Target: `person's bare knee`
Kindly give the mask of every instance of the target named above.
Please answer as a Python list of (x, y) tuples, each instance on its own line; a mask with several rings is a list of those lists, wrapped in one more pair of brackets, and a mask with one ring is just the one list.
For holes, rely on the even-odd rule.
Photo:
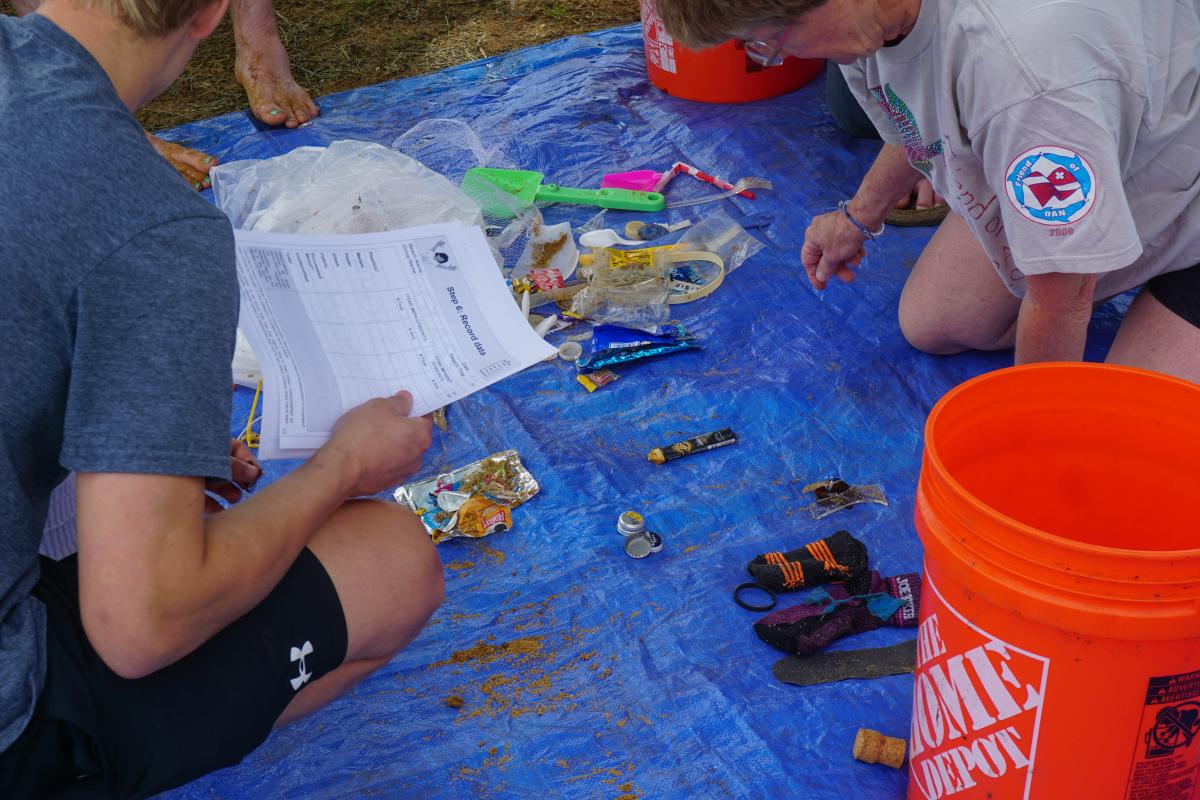
[(1016, 320), (1015, 314), (1010, 321), (997, 320), (994, 325), (980, 325), (969, 328), (953, 328), (947, 325), (934, 309), (918, 308), (911, 301), (907, 303), (903, 294), (898, 313), (901, 332), (911, 346), (925, 353), (933, 355), (952, 355), (970, 350), (993, 351), (1012, 347), (1015, 342)]
[(428, 532), (417, 515), (408, 509), (392, 503), (380, 504), (391, 519), (386, 522), (386, 529), (392, 531), (400, 542), (397, 552), (404, 561), (406, 571), (413, 576), (414, 582), (407, 587), (400, 587), (401, 591), (419, 590), (419, 596), (425, 599), (423, 618), (427, 620), (443, 602), (445, 595), (444, 568), (439, 554)]
[(441, 562), (434, 545), (415, 514), (395, 504), (376, 501), (348, 502), (334, 514), (309, 545), (331, 577), (341, 600), (348, 630), (347, 660), (388, 658), (412, 641), (444, 598), (444, 580)]
[(367, 529), (373, 529), (381, 545), (376, 554), (383, 569), (373, 590), (381, 597), (391, 597), (380, 624), (385, 652), (371, 653), (371, 655), (392, 655), (409, 644), (444, 600), (445, 587), (443, 566), (435, 546), (420, 520), (412, 511), (393, 503), (371, 501), (355, 503), (356, 511), (367, 518), (362, 522), (364, 535)]
[(970, 349), (993, 350), (1011, 347), (1015, 339), (1015, 325), (1020, 302), (1004, 285), (970, 227), (958, 214), (950, 213), (938, 228), (915, 265), (903, 289), (899, 306), (899, 322), (903, 335), (912, 346), (926, 353), (941, 355), (958, 353)]
[(901, 298), (898, 311), (899, 323), (903, 336), (912, 347), (925, 353), (933, 355), (949, 355), (963, 352), (969, 348), (965, 345), (951, 342), (946, 331), (938, 325), (937, 315), (926, 308), (921, 308), (904, 293)]

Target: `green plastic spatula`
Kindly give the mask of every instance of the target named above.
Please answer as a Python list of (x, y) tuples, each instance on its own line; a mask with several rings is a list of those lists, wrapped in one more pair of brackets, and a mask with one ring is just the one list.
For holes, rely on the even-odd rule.
[(665, 201), (662, 193), (606, 188), (597, 190), (563, 187), (552, 184), (542, 184), (544, 174), (534, 171), (492, 168), (473, 168), (468, 170), (463, 182), (465, 189), (471, 181), (484, 180), (528, 205), (538, 202), (555, 202), (576, 205), (596, 206), (601, 208), (651, 212), (664, 210)]

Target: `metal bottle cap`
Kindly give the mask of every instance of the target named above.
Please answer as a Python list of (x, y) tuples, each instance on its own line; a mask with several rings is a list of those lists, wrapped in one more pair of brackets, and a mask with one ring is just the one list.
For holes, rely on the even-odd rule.
[(644, 519), (640, 513), (633, 511), (625, 511), (620, 516), (617, 523), (617, 530), (624, 536), (628, 537), (639, 533), (644, 530)]
[(662, 537), (653, 531), (646, 530), (642, 533), (650, 540), (650, 552), (655, 553), (660, 552), (663, 548), (664, 545)]
[(650, 536), (645, 532), (640, 532), (627, 537), (624, 544), (624, 549), (627, 555), (632, 558), (639, 559), (645, 558), (653, 552), (654, 543)]

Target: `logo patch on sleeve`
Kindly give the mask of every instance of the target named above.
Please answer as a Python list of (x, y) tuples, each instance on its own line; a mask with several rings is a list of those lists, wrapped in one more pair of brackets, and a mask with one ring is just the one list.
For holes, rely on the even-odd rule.
[(1007, 171), (1005, 180), (1007, 195), (1014, 206), (1023, 216), (1037, 223), (1053, 226), (1067, 225), (1078, 221), (1088, 214), (1094, 204), (1098, 188), (1094, 169), (1078, 152), (1055, 146), (1043, 146), (1025, 151), (1011, 163)]

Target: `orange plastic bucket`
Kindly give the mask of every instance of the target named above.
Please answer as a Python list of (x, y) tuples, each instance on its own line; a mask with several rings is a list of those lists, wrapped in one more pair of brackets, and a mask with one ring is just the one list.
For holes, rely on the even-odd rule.
[(825, 63), (821, 60), (786, 58), (781, 66), (765, 68), (748, 58), (741, 43), (733, 40), (702, 51), (691, 50), (677, 43), (666, 30), (656, 11), (654, 0), (640, 0), (647, 68), (651, 82), (667, 93), (679, 98), (706, 102), (725, 103), (747, 102), (777, 96), (800, 88), (822, 72)]
[(1200, 797), (1200, 455), (1200, 386), (1142, 370), (1093, 364), (1044, 364), (1001, 370), (966, 382), (945, 395), (930, 413), (914, 518), (926, 556), (910, 744), (909, 799), (1000, 800), (1194, 800)]

